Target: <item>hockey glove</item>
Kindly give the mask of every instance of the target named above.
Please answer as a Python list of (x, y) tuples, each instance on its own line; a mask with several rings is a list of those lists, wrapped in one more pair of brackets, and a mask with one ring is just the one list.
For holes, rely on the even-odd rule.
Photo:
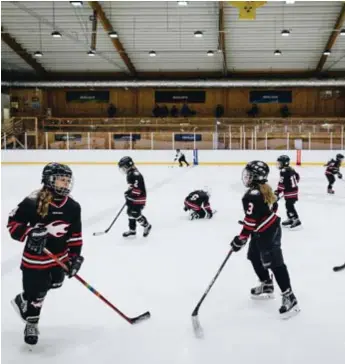
[(67, 274), (69, 278), (71, 278), (75, 276), (78, 272), (79, 271), (84, 260), (85, 259), (81, 256), (72, 256), (67, 264), (68, 270)]
[(343, 177), (344, 176), (340, 173), (337, 174), (339, 175), (337, 175), (339, 179), (342, 179)]
[(188, 211), (188, 207), (186, 206), (185, 205), (183, 209), (185, 210), (183, 211)]
[(240, 239), (240, 237), (239, 236), (235, 236), (235, 237), (230, 244), (234, 252), (238, 252), (243, 247), (244, 247), (247, 242), (247, 239)]
[(28, 240), (26, 246), (27, 250), (32, 253), (36, 254), (41, 255), (45, 246), (48, 233), (47, 229), (44, 227), (36, 227), (31, 230), (28, 235)]

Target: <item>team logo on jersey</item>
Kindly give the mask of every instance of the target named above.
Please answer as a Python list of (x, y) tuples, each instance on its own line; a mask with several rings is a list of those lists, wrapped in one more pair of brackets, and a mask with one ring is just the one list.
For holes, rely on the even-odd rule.
[(55, 237), (61, 237), (67, 233), (67, 228), (71, 225), (61, 220), (56, 220), (58, 221), (53, 221), (53, 222), (45, 226), (47, 229), (49, 234)]

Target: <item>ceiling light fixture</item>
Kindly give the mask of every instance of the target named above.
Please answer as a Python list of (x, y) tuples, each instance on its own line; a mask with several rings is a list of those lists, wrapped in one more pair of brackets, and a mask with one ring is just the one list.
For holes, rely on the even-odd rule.
[(329, 50), (325, 50), (323, 53), (323, 55), (329, 56), (331, 53), (331, 51)]
[(195, 37), (198, 38), (202, 38), (203, 36), (203, 32), (201, 31), (195, 31), (194, 34)]
[(177, 1), (178, 6), (187, 6), (188, 5), (188, 1)]
[(290, 31), (286, 29), (285, 29), (281, 31), (281, 35), (285, 37), (288, 37), (290, 35)]
[(82, 7), (83, 5), (83, 1), (70, 1), (70, 4), (75, 7)]
[(108, 34), (110, 38), (118, 38), (118, 36), (117, 32), (113, 31), (110, 31)]
[(149, 54), (150, 57), (155, 57), (156, 56), (156, 52), (154, 51), (150, 51)]
[(35, 57), (42, 57), (43, 55), (44, 54), (40, 51), (36, 51), (34, 54)]
[(214, 52), (211, 50), (210, 49), (207, 53), (207, 56), (214, 56)]
[(61, 33), (57, 31), (53, 31), (51, 34), (52, 37), (55, 38), (61, 38), (62, 37)]
[(282, 54), (283, 53), (279, 50), (275, 50), (274, 53), (275, 56), (281, 56)]

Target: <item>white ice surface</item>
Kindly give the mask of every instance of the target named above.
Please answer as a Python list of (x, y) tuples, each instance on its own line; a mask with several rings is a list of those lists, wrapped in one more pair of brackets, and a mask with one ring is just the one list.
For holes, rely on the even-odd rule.
[[(96, 297), (76, 280), (66, 280), (62, 288), (48, 293), (41, 315), (39, 343), (31, 353), (23, 343), (23, 325), (11, 307), (10, 301), (21, 289), (21, 272), (19, 268), (22, 245), (11, 239), (5, 227), (8, 214), (27, 194), (40, 186), (41, 166), (4, 166), (2, 170), (2, 216), (1, 220), (2, 270), (2, 363), (49, 364), (53, 363), (74, 364), (78, 363), (163, 364), (244, 364), (261, 363), (268, 364), (343, 363), (345, 355), (345, 272), (333, 273), (332, 267), (345, 261), (344, 221), (345, 217), (345, 183), (337, 180), (335, 187), (336, 196), (326, 195), (326, 180), (321, 167), (301, 168), (300, 201), (296, 204), (304, 227), (299, 231), (283, 231), (282, 246), (294, 290), (300, 303), (301, 313), (289, 321), (281, 321), (278, 316), (280, 301), (279, 290), (276, 286), (276, 300), (255, 303), (249, 297), (249, 289), (258, 283), (246, 255), (246, 249), (231, 257), (198, 313), (206, 336), (203, 340), (194, 338), (191, 321), (191, 312), (222, 262), (229, 248), (229, 242), (242, 229), (236, 222), (243, 217), (241, 199), (244, 189), (241, 180), (241, 167), (200, 167), (185, 169), (162, 167), (141, 167), (149, 192), (145, 214), (153, 226), (150, 236), (145, 239), (139, 226), (137, 238), (126, 240), (120, 236), (127, 227), (126, 214), (121, 216), (108, 235), (93, 238), (92, 232), (106, 229), (123, 202), (123, 192), (126, 188), (125, 177), (119, 173), (116, 167), (94, 166), (73, 166), (75, 186), (72, 194), (82, 207), (84, 245), (83, 254), (86, 260), (79, 274), (130, 317), (148, 310), (152, 313), (151, 319), (132, 327)], [(211, 206), (219, 211), (212, 220), (189, 221), (183, 209), (183, 199), (191, 190), (208, 186), (212, 189)], [(278, 179), (278, 171), (272, 168), (270, 182), (274, 187)], [(284, 202), (280, 202), (279, 213), (285, 219)]]

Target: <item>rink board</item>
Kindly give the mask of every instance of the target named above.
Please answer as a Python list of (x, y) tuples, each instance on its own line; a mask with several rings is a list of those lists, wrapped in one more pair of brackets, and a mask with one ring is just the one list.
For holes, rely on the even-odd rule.
[[(146, 165), (169, 166), (178, 165), (174, 162), (175, 152), (170, 150), (6, 150), (1, 153), (2, 164), (7, 165), (43, 165), (52, 161), (64, 163), (72, 165), (116, 165), (118, 161), (125, 155), (131, 156), (137, 165)], [(281, 150), (268, 151), (256, 150), (202, 150), (198, 152), (199, 165), (210, 166), (236, 166), (246, 164), (248, 161), (258, 159), (266, 161), (269, 165), (275, 165), (278, 157), (283, 154), (289, 155), (293, 165), (296, 164), (296, 150), (287, 151)], [(332, 150), (312, 151), (306, 150), (302, 152), (302, 165), (307, 166), (322, 166), (331, 158), (341, 151)], [(188, 161), (192, 164), (193, 158), (193, 150), (188, 150), (184, 152)]]

